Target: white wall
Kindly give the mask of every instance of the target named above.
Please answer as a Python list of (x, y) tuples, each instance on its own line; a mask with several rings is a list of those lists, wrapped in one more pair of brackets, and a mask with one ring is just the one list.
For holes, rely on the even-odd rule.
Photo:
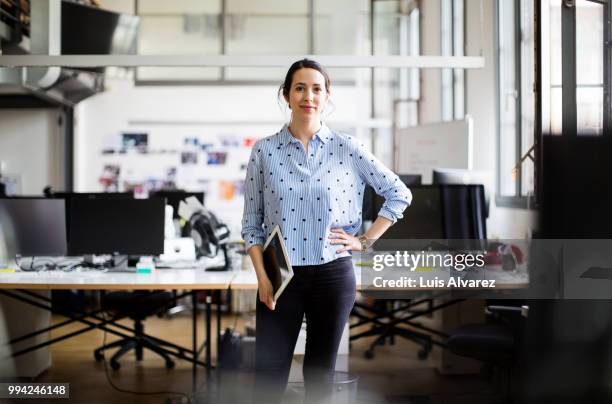
[(100, 0), (101, 8), (112, 11), (122, 13), (130, 14), (134, 14), (134, 7), (135, 1), (117, 0)]
[(30, 195), (41, 194), (44, 187), (50, 185), (57, 189), (63, 189), (64, 180), (63, 175), (64, 170), (63, 133), (62, 127), (58, 124), (58, 120), (61, 116), (61, 111), (53, 109), (0, 109), (0, 161), (6, 162), (6, 174), (19, 174), (21, 182), (21, 193)]

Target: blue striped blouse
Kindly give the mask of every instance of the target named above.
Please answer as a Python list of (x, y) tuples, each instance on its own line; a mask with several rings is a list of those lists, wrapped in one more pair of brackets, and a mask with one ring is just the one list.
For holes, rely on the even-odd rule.
[(259, 244), (263, 245), (275, 226), (279, 225), (286, 244), (291, 265), (316, 265), (325, 263), (350, 254), (349, 252), (335, 253), (341, 246), (329, 244), (330, 228), (342, 228), (348, 233), (354, 235), (361, 227), (362, 205), (365, 182), (386, 199), (378, 214), (394, 222), (401, 218), (403, 212), (410, 203), (412, 196), (409, 190), (396, 175), (378, 160), (355, 139), (345, 134), (333, 131), (323, 124), (305, 149), (302, 143), (291, 134), (286, 124), (277, 134), (262, 139), (255, 143), (248, 164), (245, 185), (245, 201), (242, 222), (242, 236), (246, 243), (246, 248)]

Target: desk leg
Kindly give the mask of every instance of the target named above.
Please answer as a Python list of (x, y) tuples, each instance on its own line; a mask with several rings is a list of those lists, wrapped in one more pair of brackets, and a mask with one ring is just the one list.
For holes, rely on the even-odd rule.
[(194, 393), (197, 388), (197, 362), (198, 358), (197, 335), (197, 292), (194, 290), (191, 291), (192, 305), (192, 353), (194, 361), (192, 367), (192, 389)]
[(217, 340), (216, 344), (217, 362), (217, 367), (219, 366), (221, 359), (220, 353), (221, 331), (221, 296), (222, 292), (221, 290), (217, 290), (216, 292), (217, 298), (216, 316), (217, 322)]
[(205, 361), (207, 370), (209, 373), (211, 369), (211, 311), (211, 307), (212, 299), (210, 292), (209, 290), (206, 294), (206, 343), (206, 357)]

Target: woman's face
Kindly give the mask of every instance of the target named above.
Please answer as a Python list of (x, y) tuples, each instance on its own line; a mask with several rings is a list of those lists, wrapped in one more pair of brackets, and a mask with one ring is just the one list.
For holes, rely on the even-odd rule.
[(320, 116), (327, 103), (329, 95), (326, 89), (324, 76), (319, 71), (309, 68), (301, 68), (293, 74), (292, 82), (287, 101), (292, 112), (292, 119), (320, 120)]

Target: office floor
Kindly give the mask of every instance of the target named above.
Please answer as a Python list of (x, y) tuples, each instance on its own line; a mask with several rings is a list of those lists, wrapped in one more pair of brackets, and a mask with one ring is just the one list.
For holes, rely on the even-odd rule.
[[(359, 376), (357, 398), (358, 403), (424, 404), (455, 403), (459, 404), (468, 403), (474, 404), (496, 402), (491, 387), (477, 376), (441, 376), (434, 368), (433, 359), (417, 360), (417, 349), (413, 344), (399, 339), (394, 346), (381, 346), (377, 348), (375, 358), (370, 360), (364, 358), (363, 354), (371, 340), (363, 339), (352, 344), (349, 360), (350, 373)], [(94, 362), (93, 349), (103, 343), (104, 334), (99, 331), (93, 331), (54, 345), (52, 349), (53, 366), (38, 378), (36, 382), (70, 382), (71, 402), (94, 403), (127, 402), (134, 403), (166, 403), (171, 398), (180, 396), (167, 393), (155, 395), (140, 395), (118, 392), (107, 382), (104, 363)], [(117, 387), (124, 390), (144, 392), (158, 391), (191, 393), (192, 385), (191, 364), (177, 360), (175, 369), (166, 370), (162, 359), (152, 353), (145, 351), (143, 362), (136, 362), (133, 353), (127, 355), (120, 361), (122, 366), (119, 371), (112, 371), (109, 365), (106, 370), (109, 378)], [(150, 317), (145, 324), (146, 332), (187, 347), (191, 345), (191, 319), (189, 314), (180, 314), (170, 318)], [(200, 370), (198, 382), (201, 386), (196, 402), (218, 402), (219, 394), (216, 385), (228, 389), (233, 397), (247, 397), (252, 374), (231, 374), (224, 377), (221, 384), (206, 384), (205, 370)], [(236, 317), (225, 315), (222, 321), (223, 326), (233, 325)], [(238, 317), (237, 329), (242, 331), (243, 317)], [(300, 402), (298, 393), (294, 393), (290, 401)], [(107, 342), (113, 341), (114, 337), (107, 335)], [(299, 386), (289, 386), (295, 391), (299, 391)], [(55, 337), (67, 332), (51, 333)], [(54, 317), (53, 321), (60, 321), (62, 317)]]

